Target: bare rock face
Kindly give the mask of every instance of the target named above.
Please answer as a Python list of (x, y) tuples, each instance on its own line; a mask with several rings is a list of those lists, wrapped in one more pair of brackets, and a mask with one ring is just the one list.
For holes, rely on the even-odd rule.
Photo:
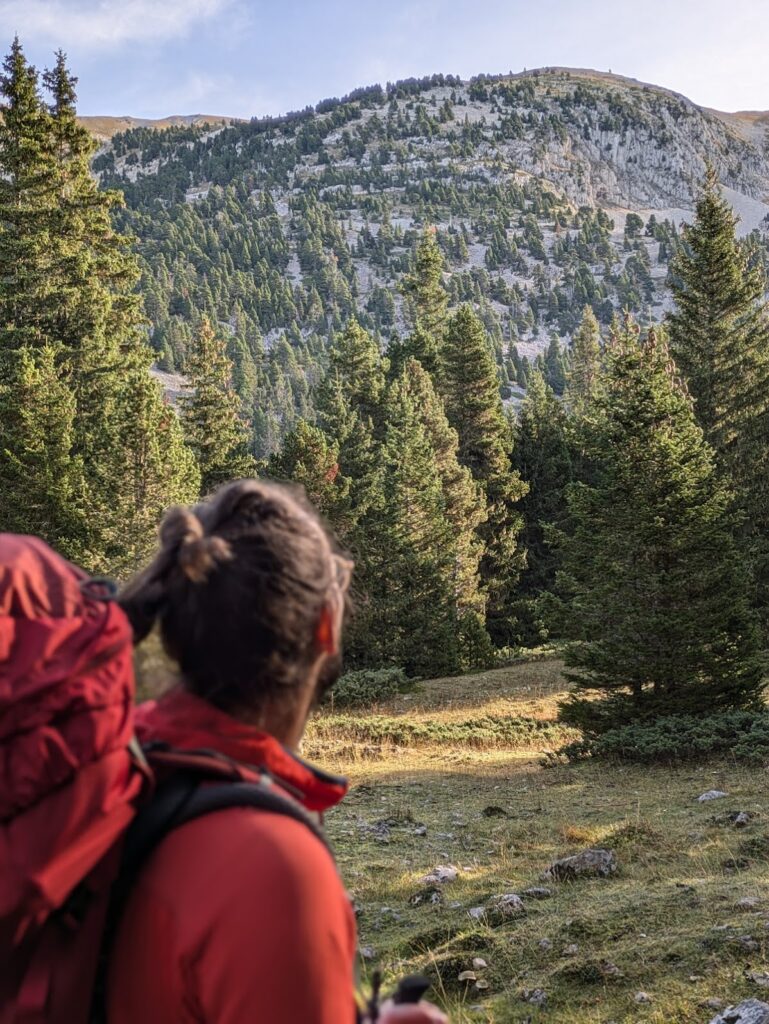
[(602, 848), (591, 848), (574, 855), (557, 860), (543, 873), (542, 879), (552, 881), (559, 881), (572, 880), (583, 877), (609, 877), (615, 873), (618, 867), (616, 857), (613, 851)]
[(712, 1020), (709, 1024), (769, 1024), (769, 1004), (756, 999), (749, 999), (735, 1006), (728, 1007)]

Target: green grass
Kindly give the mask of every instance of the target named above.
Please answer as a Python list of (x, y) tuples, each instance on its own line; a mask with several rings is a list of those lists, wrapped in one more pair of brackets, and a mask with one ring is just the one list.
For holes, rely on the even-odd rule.
[[(769, 813), (766, 800), (767, 772), (723, 761), (676, 768), (587, 764), (540, 767), (542, 752), (560, 744), (565, 731), (553, 719), (564, 687), (558, 662), (551, 660), (518, 665), (474, 676), (430, 681), (374, 711), (359, 715), (320, 714), (309, 729), (303, 753), (351, 776), (352, 788), (347, 800), (327, 817), (327, 826), (344, 878), (357, 906), (361, 945), (375, 955), (363, 962), (364, 974), (379, 963), (389, 984), (405, 972), (424, 971), (434, 980), (433, 996), (449, 1008), (453, 1021), (550, 1022), (557, 1024), (708, 1022), (715, 1012), (701, 1004), (714, 997), (730, 1002), (769, 995), (746, 975), (767, 969), (769, 938)], [(492, 912), (477, 920), (468, 913), (495, 895), (533, 887), (552, 858), (600, 844), (615, 849), (621, 868), (615, 878), (554, 885), (552, 899), (526, 901), (526, 915), (503, 920)], [(442, 887), (425, 885), (421, 878), (439, 863), (459, 867), (459, 879)], [(481, 990), (457, 979), (480, 956), (489, 965), (476, 973), (489, 987)], [(734, 829), (728, 814), (739, 809), (756, 814), (747, 829)], [(541, 1009), (521, 999), (522, 991), (545, 990), (548, 1004)], [(729, 792), (729, 798), (700, 805), (696, 797), (713, 787)], [(736, 906), (746, 896), (760, 901), (747, 911)], [(640, 990), (651, 996), (649, 1005), (634, 1001)]]

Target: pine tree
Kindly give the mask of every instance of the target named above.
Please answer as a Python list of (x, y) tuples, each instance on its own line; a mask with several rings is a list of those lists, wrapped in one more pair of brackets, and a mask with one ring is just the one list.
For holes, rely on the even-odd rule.
[(578, 416), (592, 399), (600, 371), (600, 330), (595, 314), (590, 306), (585, 306), (580, 325), (572, 339), (571, 358), (567, 381), (566, 399), (569, 409)]
[(329, 437), (319, 428), (299, 419), (293, 430), (285, 438), (280, 452), (272, 456), (267, 465), (267, 475), (279, 481), (288, 481), (301, 486), (312, 503), (329, 521), (337, 533), (342, 533), (349, 524), (345, 520), (351, 482), (340, 472), (338, 443)]
[[(403, 280), (402, 288), (413, 329), (422, 331), (428, 340), (427, 349), (431, 353), (440, 351), (446, 330), (447, 320), (448, 294), (443, 284), (444, 258), (438, 245), (435, 228), (427, 228), (417, 248), (413, 269)], [(436, 367), (424, 366), (432, 374)]]
[(348, 403), (364, 420), (368, 420), (375, 428), (379, 425), (382, 399), (386, 382), (386, 366), (376, 341), (360, 325), (356, 318), (351, 318), (344, 331), (335, 337), (329, 351), (329, 369), (320, 388), (317, 403), (320, 416), (323, 417), (325, 407), (333, 404), (340, 388)]
[(487, 625), (493, 641), (498, 645), (510, 644), (516, 635), (511, 603), (524, 558), (517, 542), (522, 522), (515, 505), (526, 492), (526, 486), (511, 466), (512, 431), (503, 411), (496, 368), (483, 325), (470, 307), (465, 305), (449, 320), (443, 352), (441, 379), (447, 416), (459, 439), (458, 458), (484, 490), (487, 506), (487, 518), (478, 531), (484, 546), (481, 575), (487, 595)]
[(765, 536), (769, 527), (769, 479), (765, 468), (769, 462), (769, 319), (764, 298), (766, 284), (759, 266), (750, 266), (746, 249), (735, 237), (736, 218), (720, 192), (716, 170), (710, 166), (697, 201), (695, 222), (684, 230), (684, 245), (673, 262), (673, 290), (677, 309), (668, 318), (671, 350), (693, 398), (697, 418), (721, 465), (734, 482), (738, 502), (747, 514), (747, 530), (755, 536)]
[(664, 340), (653, 332), (639, 345), (637, 328), (628, 319), (607, 347), (605, 376), (595, 401), (591, 454), (597, 467), (594, 483), (574, 485), (568, 496), (573, 529), (564, 539), (564, 586), (570, 596), (566, 618), (571, 642), (565, 656), (578, 690), (564, 705), (561, 717), (593, 734), (620, 724), (664, 714), (693, 713), (750, 705), (760, 699), (761, 681), (754, 624), (748, 608), (746, 574), (734, 546), (730, 493), (717, 475), (713, 453), (694, 417), (690, 400), (677, 377)]
[(720, 468), (734, 484), (736, 508), (743, 514), (739, 539), (755, 580), (754, 601), (766, 622), (769, 606), (769, 474), (765, 471), (769, 460), (769, 319), (766, 308), (764, 275), (758, 263), (752, 265), (748, 247), (735, 238), (736, 218), (721, 195), (716, 171), (710, 166), (698, 200), (695, 222), (685, 229), (684, 241), (672, 263), (671, 272), (676, 309), (669, 317), (672, 351), (692, 394), (698, 419), (715, 451)]
[(417, 360), (436, 382), (438, 378), (440, 367), (440, 351), (435, 336), (430, 334), (418, 323), (410, 334), (404, 338), (393, 341), (388, 348), (387, 353), (390, 365), (389, 369), (391, 378), (394, 379), (399, 376), (407, 362), (411, 359)]
[(227, 481), (252, 476), (255, 471), (255, 464), (249, 449), (249, 433), (247, 425), (240, 417), (240, 400), (232, 385), (232, 363), (227, 355), (225, 342), (215, 331), (210, 321), (205, 316), (201, 322), (188, 363), (189, 391), (182, 399), (182, 420), (187, 441), (197, 459), (201, 475), (201, 493), (208, 494)]
[[(16, 352), (31, 365), (40, 365), (35, 351), (55, 353), (44, 358), (46, 373), (56, 372), (49, 385), (61, 408), (72, 409), (70, 462), (83, 476), (74, 505), (78, 536), (54, 538), (61, 547), (77, 543), (89, 570), (116, 572), (134, 566), (151, 545), (156, 517), (164, 506), (189, 499), (190, 455), (173, 443), (158, 448), (154, 442), (176, 424), (174, 412), (163, 404), (157, 384), (149, 377), (150, 358), (140, 300), (133, 290), (140, 273), (129, 242), (114, 231), (111, 213), (121, 197), (99, 189), (88, 168), (95, 144), (76, 120), (75, 83), (61, 54), (44, 80), (53, 100), (49, 108), (42, 103), (36, 70), (28, 65), (17, 39), (5, 61), (0, 84), (4, 100), (0, 114), (0, 355), (4, 360)], [(23, 464), (28, 453), (13, 446), (23, 442), (23, 433), (14, 438), (0, 423), (0, 449)], [(141, 463), (157, 475), (139, 487), (136, 468)], [(147, 532), (141, 545), (135, 540), (133, 516)], [(29, 499), (34, 503), (34, 480), (19, 483), (29, 489)]]
[(87, 559), (85, 546), (87, 534), (83, 496), (85, 487), (82, 462), (74, 453), (74, 422), (76, 410), (73, 393), (61, 379), (57, 369), (57, 353), (55, 348), (22, 346), (19, 350), (0, 354), (0, 467), (0, 529), (6, 532), (25, 533), (43, 536), (67, 557), (75, 561)]
[(550, 621), (548, 596), (554, 591), (559, 563), (559, 550), (553, 535), (555, 530), (563, 528), (567, 514), (566, 491), (573, 474), (573, 455), (567, 420), (563, 407), (540, 373), (533, 373), (530, 379), (528, 392), (521, 408), (513, 448), (513, 467), (528, 485), (528, 491), (522, 498), (519, 505), (524, 525), (520, 537), (520, 542), (526, 553), (526, 566), (520, 577), (516, 607), (521, 639), (524, 644), (532, 645), (544, 641), (549, 635)]
[(366, 550), (364, 578), (367, 598), (364, 621), (368, 638), (368, 656), (376, 663), (395, 663), (413, 675), (434, 675), (457, 670), (459, 663), (457, 614), (452, 587), (452, 527), (448, 518), (442, 482), (430, 438), (403, 377), (392, 384), (387, 395), (387, 425), (382, 446), (382, 504), (366, 522)]
[(52, 341), (48, 327), (56, 305), (51, 270), (51, 220), (54, 208), (56, 184), (56, 167), (48, 115), (41, 96), (37, 71), (27, 62), (17, 36), (3, 63), (3, 73), (0, 77), (0, 91), (4, 100), (0, 108), (0, 295), (0, 348), (7, 350), (29, 345), (43, 345)]
[(432, 451), (443, 494), (444, 513), (450, 525), (452, 599), (456, 606), (457, 635), (460, 661), (463, 668), (477, 667), (490, 660), (492, 651), (485, 627), (485, 600), (481, 589), (479, 572), (483, 546), (478, 531), (488, 516), (483, 488), (474, 481), (471, 472), (460, 464), (458, 457), (459, 441), (457, 433), (449, 424), (442, 401), (436, 392), (429, 374), (419, 361), (411, 358), (404, 367), (399, 384), (411, 401), (426, 432)]
[(140, 569), (147, 561), (156, 547), (156, 528), (170, 502), (192, 504), (201, 493), (201, 475), (194, 454), (186, 444), (179, 417), (165, 398), (160, 384), (149, 373), (150, 354), (145, 346), (129, 352), (119, 379), (114, 411), (108, 425), (116, 440), (110, 456), (101, 458), (101, 466), (106, 481), (113, 481), (112, 499), (119, 516), (108, 517), (102, 513), (101, 543), (105, 546), (105, 563), (117, 578), (126, 578)]

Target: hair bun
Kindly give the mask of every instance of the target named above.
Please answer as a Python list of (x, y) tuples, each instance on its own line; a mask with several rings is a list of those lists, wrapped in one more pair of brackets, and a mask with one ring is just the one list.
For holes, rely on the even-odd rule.
[(186, 577), (195, 584), (205, 583), (214, 568), (232, 557), (231, 547), (225, 539), (216, 535), (206, 535), (202, 522), (193, 509), (178, 506), (170, 509), (163, 521), (161, 528), (161, 540), (163, 547), (167, 550), (176, 552), (176, 562)]

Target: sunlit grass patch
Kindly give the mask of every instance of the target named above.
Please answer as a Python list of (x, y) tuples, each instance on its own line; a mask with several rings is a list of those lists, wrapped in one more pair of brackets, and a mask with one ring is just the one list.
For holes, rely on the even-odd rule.
[[(558, 743), (555, 709), (564, 685), (557, 661), (523, 664), (479, 675), (419, 683), (414, 691), (360, 717), (320, 714), (308, 736), (307, 751), (332, 769), (350, 772), (353, 791), (328, 817), (328, 828), (346, 882), (358, 906), (361, 941), (374, 956), (363, 965), (381, 964), (389, 984), (405, 972), (424, 971), (433, 979), (433, 995), (450, 1008), (453, 1021), (542, 1022), (561, 1024), (708, 1022), (715, 1013), (701, 1005), (707, 998), (739, 999), (767, 996), (747, 974), (767, 967), (769, 904), (766, 773), (722, 762), (676, 768), (589, 764), (540, 767), (540, 750)], [(589, 846), (611, 847), (620, 862), (617, 877), (555, 884), (540, 880), (551, 861)], [(526, 898), (524, 914), (501, 920), (486, 912), (493, 896), (544, 886), (553, 890), (549, 899)], [(429, 888), (421, 880), (439, 864), (458, 868), (457, 881), (433, 886), (437, 899), (413, 900)], [(717, 803), (699, 804), (696, 798), (707, 789), (722, 789), (730, 795)], [(474, 981), (458, 980), (479, 958), (487, 962)], [(749, 826), (735, 829), (731, 816), (740, 809), (751, 813)], [(547, 994), (544, 1007), (527, 1001), (539, 988)], [(650, 1004), (635, 1002), (638, 991), (649, 993)], [(748, 909), (738, 907), (743, 898), (759, 901)]]

